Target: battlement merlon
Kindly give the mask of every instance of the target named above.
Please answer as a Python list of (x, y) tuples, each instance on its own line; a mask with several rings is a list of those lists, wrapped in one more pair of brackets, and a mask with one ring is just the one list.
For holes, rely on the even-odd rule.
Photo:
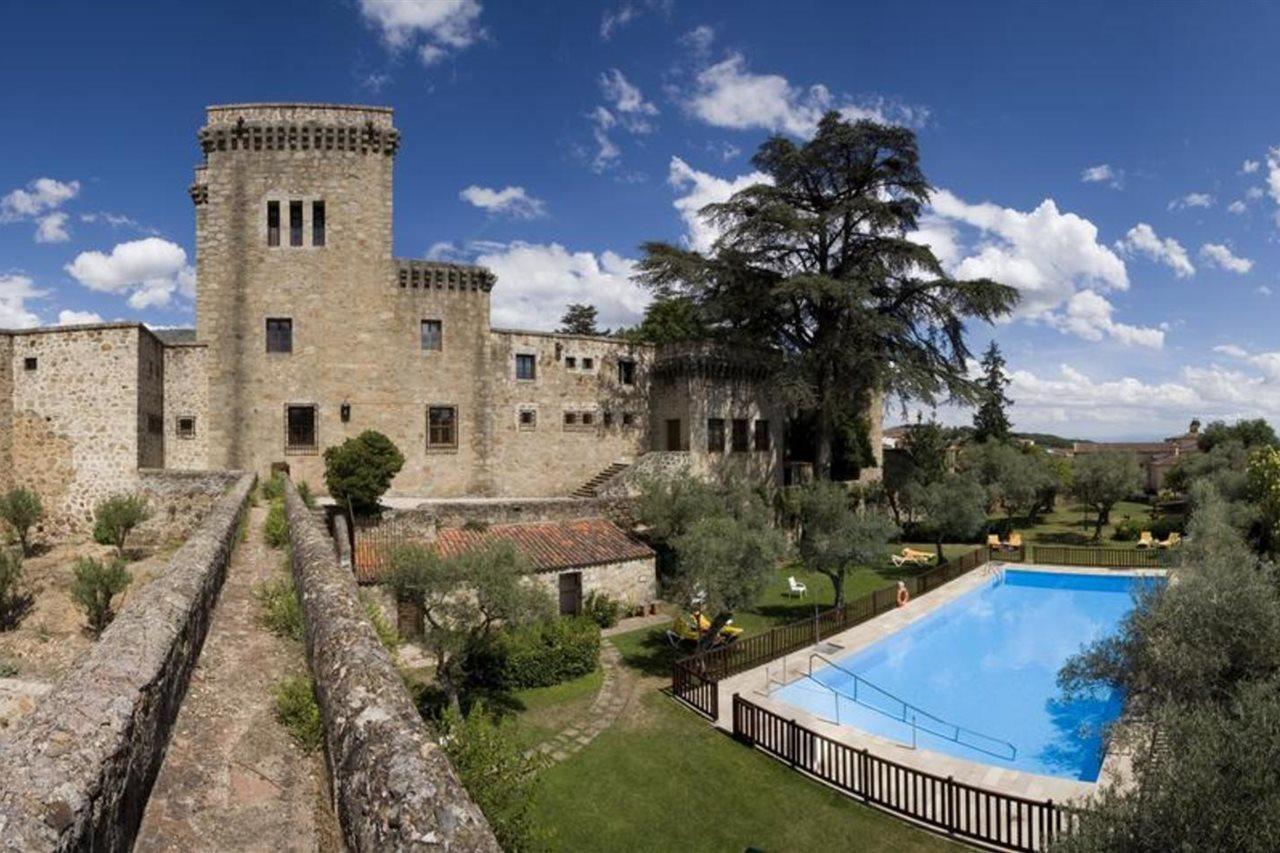
[(490, 292), (496, 281), (496, 275), (486, 267), (424, 260), (396, 258), (394, 262), (396, 269), (396, 286), (403, 290), (465, 290)]
[(350, 105), (306, 104), (239, 104), (209, 106), (206, 110), (206, 125), (197, 133), (203, 153), (230, 151), (311, 151), (395, 154), (401, 137), (393, 125), (392, 108)]

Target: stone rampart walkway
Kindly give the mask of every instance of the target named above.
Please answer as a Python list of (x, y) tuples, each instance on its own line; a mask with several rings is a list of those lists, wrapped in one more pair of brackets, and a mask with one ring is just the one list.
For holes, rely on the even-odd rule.
[(143, 819), (134, 851), (253, 850), (326, 851), (342, 849), (336, 821), (329, 807), (325, 770), (321, 753), (309, 755), (299, 748), (275, 718), (272, 688), (284, 675), (305, 672), (306, 665), (300, 645), (272, 634), (258, 622), (259, 605), (253, 594), (254, 585), (278, 575), (284, 556), (261, 541), (265, 508), (251, 508), (248, 541), (237, 546), (200, 656)]
[(542, 752), (552, 764), (565, 760), (589, 744), (602, 732), (614, 723), (631, 697), (634, 686), (634, 679), (620, 663), (620, 656), (615, 646), (607, 639), (602, 639), (600, 659), (604, 674), (601, 688), (587, 712), (564, 729), (559, 734), (529, 752)]

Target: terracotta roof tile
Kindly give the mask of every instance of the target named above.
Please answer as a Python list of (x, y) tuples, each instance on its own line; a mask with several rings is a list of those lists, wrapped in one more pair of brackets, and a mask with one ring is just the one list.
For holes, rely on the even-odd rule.
[[(654, 557), (653, 550), (607, 519), (591, 518), (582, 520), (495, 525), (483, 531), (449, 527), (439, 531), (433, 545), (443, 556), (452, 556), (467, 552), (489, 541), (509, 541), (528, 558), (536, 571), (563, 570)], [(355, 569), (358, 580), (365, 583), (377, 582), (390, 567), (390, 553), (397, 545), (414, 540), (406, 537), (392, 542), (389, 537), (367, 535), (369, 531), (356, 531)]]

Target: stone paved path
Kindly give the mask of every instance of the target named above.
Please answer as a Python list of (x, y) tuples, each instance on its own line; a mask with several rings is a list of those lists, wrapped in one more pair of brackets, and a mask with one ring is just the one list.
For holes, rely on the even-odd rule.
[(306, 671), (301, 645), (275, 636), (260, 625), (253, 586), (278, 574), (283, 555), (266, 547), (261, 538), (265, 507), (251, 508), (248, 541), (237, 545), (212, 621), (143, 820), (134, 851), (211, 851), (244, 850), (335, 851), (341, 848), (336, 822), (328, 804), (327, 782), (322, 754), (307, 755), (275, 720), (272, 688), (284, 675)]
[(601, 688), (592, 704), (584, 715), (562, 730), (559, 734), (525, 754), (542, 752), (552, 764), (563, 761), (589, 744), (602, 732), (614, 723), (632, 696), (635, 678), (620, 664), (620, 656), (615, 646), (607, 639), (602, 639), (600, 658), (604, 676)]

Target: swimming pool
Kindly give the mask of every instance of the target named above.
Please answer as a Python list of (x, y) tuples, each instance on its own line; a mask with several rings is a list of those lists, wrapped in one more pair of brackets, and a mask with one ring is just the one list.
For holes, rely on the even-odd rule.
[(1007, 568), (979, 587), (866, 648), (829, 660), (813, 659), (813, 679), (802, 678), (774, 692), (775, 698), (821, 717), (904, 743), (912, 743), (913, 727), (902, 719), (916, 719), (914, 737), (918, 747), (988, 764), (1090, 782), (1097, 780), (1103, 757), (1103, 728), (1120, 713), (1124, 697), (1104, 688), (1093, 696), (1067, 702), (1055, 682), (1062, 664), (1083, 645), (1109, 634), (1133, 605), (1133, 594), (1140, 584), (1164, 582), (1150, 577), (1074, 574)]

